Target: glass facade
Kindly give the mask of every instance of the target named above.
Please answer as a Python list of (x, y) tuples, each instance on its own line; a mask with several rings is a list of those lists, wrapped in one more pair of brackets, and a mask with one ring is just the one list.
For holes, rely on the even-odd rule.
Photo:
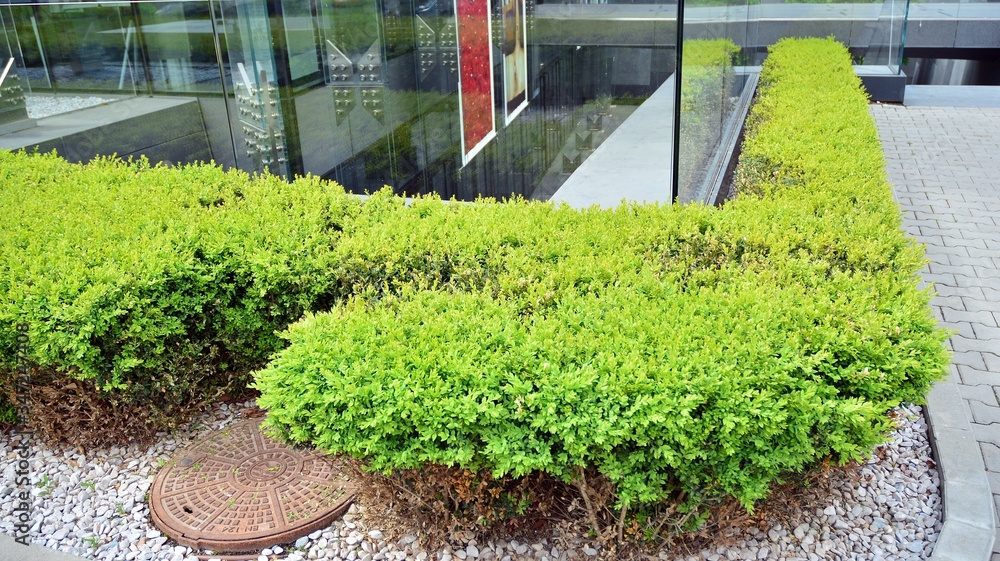
[[(435, 192), (446, 198), (518, 197), (611, 205), (622, 199), (710, 201), (718, 191), (719, 175), (739, 124), (740, 108), (752, 92), (756, 67), (776, 35), (838, 35), (837, 16), (865, 29), (869, 41), (864, 62), (899, 67), (906, 4), (893, 1), (857, 4), (777, 4), (755, 0), (619, 1), (469, 0), (203, 0), (168, 2), (14, 2), (0, 1), (0, 64), (8, 67), (0, 86), (0, 147), (54, 149), (71, 159), (86, 160), (96, 154), (145, 155), (155, 161), (180, 162), (213, 160), (225, 166), (286, 176), (309, 173), (333, 179), (359, 194), (389, 186), (402, 195)], [(824, 25), (815, 25), (816, 13), (829, 15)]]

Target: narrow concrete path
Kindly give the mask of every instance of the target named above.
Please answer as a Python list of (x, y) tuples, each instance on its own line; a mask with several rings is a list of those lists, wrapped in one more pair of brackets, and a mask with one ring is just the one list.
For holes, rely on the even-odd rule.
[(16, 538), (0, 532), (0, 560), (5, 561), (81, 561), (82, 558), (65, 553), (36, 544), (24, 545), (14, 539)]
[[(905, 229), (925, 245), (930, 263), (923, 272), (923, 280), (933, 284), (937, 294), (931, 304), (941, 324), (956, 331), (949, 343), (954, 353), (950, 380), (934, 388), (940, 403), (950, 403), (959, 422), (971, 428), (971, 457), (961, 457), (958, 466), (974, 472), (973, 466), (984, 466), (994, 505), (993, 526), (995, 534), (992, 561), (1000, 561), (1000, 522), (994, 512), (1000, 512), (1000, 250), (1000, 107), (949, 107), (945, 89), (938, 95), (931, 89), (916, 106), (872, 105), (886, 155), (889, 177), (902, 210)], [(968, 104), (969, 96), (962, 96), (955, 105)], [(947, 450), (952, 442), (940, 442), (939, 450)], [(948, 388), (956, 389), (954, 400), (947, 397)], [(983, 497), (969, 496), (975, 502)], [(983, 105), (993, 105), (985, 98)]]

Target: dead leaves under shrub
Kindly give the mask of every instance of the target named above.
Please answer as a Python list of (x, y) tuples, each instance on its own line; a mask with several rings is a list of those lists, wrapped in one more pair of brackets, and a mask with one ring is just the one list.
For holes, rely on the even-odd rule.
[[(365, 471), (363, 462), (345, 457), (345, 470), (357, 484), (359, 502), (380, 507), (367, 510), (366, 518), (389, 536), (418, 535), (425, 546), (432, 548), (470, 538), (482, 541), (515, 539), (530, 542), (546, 538), (562, 548), (578, 548), (587, 543), (601, 545), (601, 559), (655, 559), (660, 549), (679, 554), (697, 554), (704, 548), (736, 543), (740, 533), (731, 530), (755, 528), (765, 531), (777, 523), (790, 527), (800, 514), (817, 508), (836, 486), (859, 476), (857, 463), (841, 467), (827, 461), (805, 474), (794, 476), (778, 487), (750, 514), (734, 499), (701, 510), (681, 514), (677, 508), (682, 496), (639, 512), (614, 510), (614, 485), (594, 472), (585, 472), (571, 485), (540, 473), (520, 478), (494, 479), (488, 472), (478, 474), (455, 467), (435, 465), (419, 470), (400, 470), (388, 475)], [(685, 527), (685, 523), (696, 516), (702, 523), (695, 531)]]
[(144, 445), (152, 441), (158, 431), (175, 427), (189, 419), (200, 408), (201, 403), (169, 410), (169, 415), (148, 404), (130, 404), (118, 402), (98, 391), (92, 382), (75, 380), (64, 374), (35, 368), (31, 377), (32, 383), (28, 391), (27, 408), (24, 428), (34, 433), (40, 440), (49, 444), (70, 444), (84, 448), (137, 444)]

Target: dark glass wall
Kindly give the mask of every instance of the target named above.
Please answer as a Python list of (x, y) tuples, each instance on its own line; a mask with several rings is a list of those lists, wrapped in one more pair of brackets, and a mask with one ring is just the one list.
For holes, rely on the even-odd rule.
[[(94, 121), (87, 134), (97, 153), (141, 154), (174, 162), (212, 159), (226, 166), (287, 176), (310, 173), (334, 179), (357, 193), (389, 187), (404, 195), (434, 192), (466, 201), (479, 196), (549, 199), (584, 161), (594, 153), (646, 98), (662, 86), (675, 69), (676, 19), (675, 4), (536, 4), (536, 0), (498, 0), (479, 7), (471, 0), (199, 0), (174, 2), (88, 3), (8, 3), (0, 6), (5, 42), (13, 62), (12, 80), (24, 79), (25, 107), (34, 114), (40, 131), (67, 111)], [(199, 144), (164, 156), (156, 147), (179, 142), (168, 130), (177, 103), (196, 116), (200, 130), (182, 135), (199, 138)], [(132, 120), (130, 128), (149, 138), (121, 150), (106, 126), (116, 119)], [(77, 140), (66, 136), (41, 145), (63, 147)], [(669, 126), (672, 114), (659, 116)], [(633, 15), (653, 12), (647, 20)]]
[[(617, 204), (620, 200), (705, 201), (712, 199), (731, 134), (767, 44), (785, 35), (834, 35), (849, 43), (861, 61), (898, 70), (907, 3), (894, 0), (841, 4), (744, 0), (576, 1), (508, 0), (210, 0), (97, 3), (72, 1), (24, 3), (0, 0), (0, 67), (9, 66), (7, 82), (0, 83), (0, 146), (54, 148), (75, 160), (113, 152), (171, 162), (213, 160), (223, 165), (289, 177), (307, 172), (336, 180), (359, 194), (388, 186), (400, 194), (436, 193), (466, 201), (481, 196), (566, 200), (572, 204)], [(68, 133), (60, 114), (89, 125)], [(18, 144), (18, 128), (31, 129), (34, 144)], [(679, 44), (683, 63), (676, 75)]]

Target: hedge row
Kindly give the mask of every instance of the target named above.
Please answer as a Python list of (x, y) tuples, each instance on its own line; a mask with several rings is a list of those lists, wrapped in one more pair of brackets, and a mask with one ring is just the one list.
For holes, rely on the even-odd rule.
[(282, 345), (275, 332), (336, 295), (339, 285), (331, 273), (333, 253), (344, 223), (360, 204), (336, 185), (305, 177), (289, 185), (274, 176), (252, 180), (240, 172), (226, 173), (216, 166), (150, 167), (148, 162), (99, 159), (87, 165), (70, 164), (56, 156), (0, 152), (0, 192), (5, 218), (0, 224), (0, 369), (3, 392), (11, 401), (15, 379), (17, 325), (29, 325), (27, 357), (35, 366), (34, 381), (66, 383), (66, 379), (84, 381), (114, 405), (137, 405), (148, 411), (151, 423), (163, 427), (179, 409), (245, 384), (249, 371), (262, 365)]
[(268, 424), (288, 439), (355, 456), (382, 472), (444, 464), (503, 478), (543, 472), (572, 482), (582, 470), (596, 471), (615, 484), (618, 507), (655, 504), (671, 497), (684, 497), (687, 508), (732, 496), (749, 508), (780, 478), (830, 457), (842, 462), (866, 456), (891, 427), (886, 412), (902, 401), (919, 401), (946, 366), (945, 334), (929, 314), (928, 293), (916, 287), (923, 250), (904, 236), (883, 168), (881, 146), (846, 48), (829, 40), (785, 40), (774, 46), (766, 63), (737, 174), (742, 195), (719, 210), (700, 206), (636, 206), (584, 211), (525, 202), (448, 205), (433, 198), (419, 199), (410, 207), (386, 195), (375, 196), (354, 214), (337, 246), (335, 273), (352, 295), (327, 313), (310, 314), (283, 334), (291, 344), (255, 377), (261, 405), (269, 410)]

